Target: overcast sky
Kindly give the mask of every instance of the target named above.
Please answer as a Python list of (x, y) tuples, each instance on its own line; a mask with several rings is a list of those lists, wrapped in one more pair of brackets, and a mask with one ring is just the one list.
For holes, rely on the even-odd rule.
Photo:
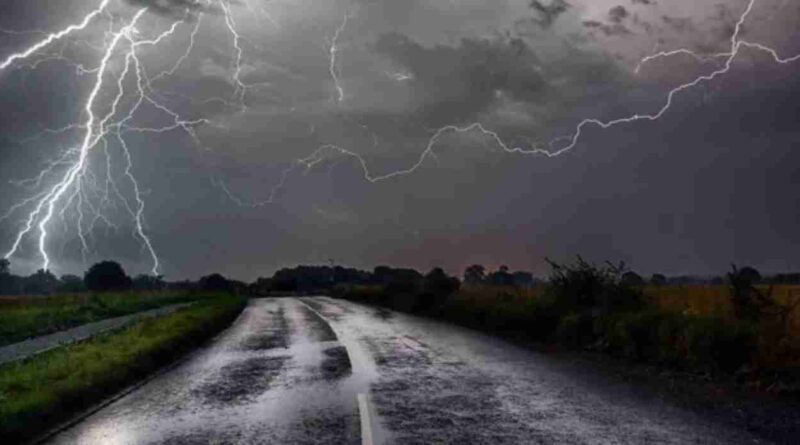
[[(780, 65), (763, 52), (743, 48), (727, 74), (680, 93), (660, 120), (620, 125), (605, 130), (588, 125), (573, 149), (557, 157), (504, 152), (496, 140), (478, 131), (444, 133), (421, 159), (438, 128), (477, 123), (498, 134), (507, 147), (545, 147), (556, 138), (572, 134), (582, 118), (608, 120), (659, 111), (670, 89), (720, 68), (725, 59), (696, 60), (685, 55), (659, 59), (635, 71), (642, 56), (684, 47), (704, 56), (729, 51), (734, 27), (750, 0), (330, 0), (252, 0), (195, 2), (186, 0), (115, 0), (88, 25), (0, 71), (0, 211), (13, 210), (0, 221), (0, 251), (8, 251), (38, 200), (24, 201), (50, 190), (72, 164), (86, 128), (47, 131), (87, 122), (86, 106), (102, 58), (115, 33), (128, 24), (140, 8), (148, 7), (130, 38), (146, 41), (178, 24), (162, 42), (137, 49), (150, 99), (198, 125), (157, 133), (131, 130), (169, 126), (175, 119), (150, 102), (138, 107), (122, 133), (144, 204), (143, 227), (169, 280), (216, 272), (247, 280), (296, 263), (334, 263), (370, 268), (381, 263), (426, 269), (439, 265), (456, 274), (472, 262), (546, 273), (544, 258), (566, 259), (579, 254), (594, 260), (623, 260), (640, 273), (723, 273), (732, 261), (772, 271), (800, 270), (800, 163), (798, 117), (800, 63)], [(91, 149), (79, 192), (67, 192), (47, 225), (46, 247), (54, 273), (80, 272), (99, 259), (116, 258), (132, 273), (148, 272), (153, 262), (135, 227), (136, 200), (119, 140), (111, 135)], [(0, 61), (81, 19), (100, 4), (100, 0), (5, 0), (0, 6)], [(758, 0), (739, 37), (774, 48), (782, 57), (799, 53), (800, 3), (786, 0)], [(111, 54), (93, 112), (107, 114), (121, 84), (124, 88), (116, 121), (137, 103), (135, 70), (120, 80), (128, 47), (122, 44)], [(41, 266), (38, 231), (33, 229), (10, 258), (15, 272), (27, 273)], [(368, 181), (415, 167), (412, 173)], [(550, 149), (564, 148), (569, 141), (559, 140)]]

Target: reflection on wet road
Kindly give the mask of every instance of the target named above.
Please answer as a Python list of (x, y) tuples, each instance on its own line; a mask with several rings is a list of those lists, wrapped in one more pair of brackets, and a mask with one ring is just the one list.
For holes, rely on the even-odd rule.
[(159, 376), (51, 439), (54, 444), (191, 444), (195, 443), (322, 444), (361, 444), (363, 435), (371, 435), (377, 443), (422, 444), (656, 443), (754, 443), (746, 434), (700, 419), (660, 401), (650, 399), (618, 383), (598, 383), (601, 379), (554, 362), (548, 357), (475, 332), (440, 323), (327, 298), (254, 299), (230, 330), (175, 368)]

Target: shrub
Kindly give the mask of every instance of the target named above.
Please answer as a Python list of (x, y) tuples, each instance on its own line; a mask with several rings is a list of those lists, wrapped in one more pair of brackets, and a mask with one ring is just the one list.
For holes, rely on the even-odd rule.
[(85, 275), (84, 282), (88, 289), (94, 291), (109, 291), (130, 289), (132, 283), (130, 278), (126, 274), (123, 268), (119, 263), (112, 261), (103, 261), (92, 265)]
[(548, 284), (548, 291), (556, 300), (557, 304), (564, 314), (590, 310), (594, 315), (598, 315), (629, 311), (640, 309), (643, 304), (643, 298), (640, 291), (631, 287), (622, 281), (621, 277), (624, 271), (624, 263), (616, 266), (609, 263), (603, 267), (599, 267), (578, 257), (574, 264), (559, 264), (547, 259), (552, 268), (552, 272)]
[(688, 363), (693, 366), (718, 371), (731, 372), (750, 362), (751, 352), (755, 346), (756, 332), (754, 325), (743, 321), (729, 322), (713, 317), (692, 317), (686, 324), (685, 333)]

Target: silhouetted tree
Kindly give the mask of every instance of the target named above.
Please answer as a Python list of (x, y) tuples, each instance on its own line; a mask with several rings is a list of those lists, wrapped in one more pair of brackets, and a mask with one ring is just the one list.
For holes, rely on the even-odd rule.
[(621, 284), (628, 286), (640, 286), (644, 284), (644, 280), (640, 275), (635, 272), (631, 271), (626, 271), (628, 272), (623, 273), (621, 277)]
[(746, 266), (738, 270), (738, 274), (740, 278), (748, 281), (752, 284), (759, 284), (762, 280), (762, 275), (754, 267)]
[(650, 280), (650, 284), (657, 286), (662, 286), (666, 284), (667, 282), (667, 278), (662, 274), (656, 273), (651, 276)]
[(6, 259), (0, 259), (0, 295), (5, 294), (15, 294), (19, 292), (16, 277), (10, 274), (10, 261)]
[(65, 275), (60, 278), (60, 284), (58, 290), (61, 292), (71, 293), (78, 292), (82, 292), (86, 290), (86, 287), (83, 279), (78, 276), (69, 274)]
[(479, 264), (475, 264), (470, 266), (465, 269), (464, 276), (464, 283), (473, 284), (483, 283), (486, 278), (486, 271), (484, 266)]
[(750, 320), (758, 320), (761, 316), (763, 309), (775, 305), (774, 301), (771, 299), (772, 285), (765, 295), (753, 286), (761, 280), (761, 275), (753, 267), (745, 267), (740, 269), (736, 266), (732, 264), (732, 271), (727, 274), (727, 278), (730, 291), (731, 300), (737, 317)]
[(513, 285), (522, 288), (531, 288), (534, 283), (534, 278), (532, 274), (528, 272), (522, 271), (517, 271), (512, 274), (512, 279)]
[(439, 295), (449, 295), (458, 290), (460, 286), (460, 284), (457, 278), (448, 276), (442, 268), (436, 267), (429, 272), (424, 278), (423, 287), (424, 292)]
[(119, 263), (112, 261), (104, 261), (93, 265), (86, 273), (84, 277), (84, 282), (87, 288), (92, 291), (103, 291), (126, 290), (131, 288), (132, 283), (122, 267)]
[(513, 285), (513, 279), (512, 275), (508, 272), (509, 270), (508, 266), (502, 265), (498, 270), (488, 275), (488, 281), (492, 284), (498, 286), (509, 286)]
[(448, 276), (443, 269), (436, 267), (426, 274), (423, 281), (423, 287), (422, 298), (418, 300), (415, 310), (425, 310), (439, 306), (445, 301), (447, 297), (459, 289), (460, 283), (457, 278)]
[(35, 273), (25, 278), (23, 282), (23, 292), (27, 294), (50, 294), (56, 291), (59, 285), (58, 279), (51, 272), (41, 269)]
[(199, 282), (200, 289), (204, 291), (221, 292), (229, 292), (233, 291), (233, 287), (231, 282), (226, 278), (220, 274), (217, 273), (202, 277)]
[(162, 275), (155, 276), (143, 274), (141, 274), (132, 279), (132, 285), (134, 289), (139, 290), (160, 290), (165, 288), (166, 286)]

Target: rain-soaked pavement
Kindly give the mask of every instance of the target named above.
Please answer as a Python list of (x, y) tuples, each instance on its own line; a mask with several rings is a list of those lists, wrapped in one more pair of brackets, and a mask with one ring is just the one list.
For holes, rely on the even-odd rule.
[[(545, 355), (516, 347), (497, 339), (454, 326), (323, 297), (315, 298), (254, 299), (232, 328), (178, 366), (152, 380), (49, 440), (55, 444), (177, 444), (240, 443), (275, 444), (362, 444), (362, 430), (378, 443), (416, 444), (659, 443), (763, 443), (748, 434), (697, 416), (629, 387), (559, 363)], [(367, 396), (359, 410), (359, 395)]]

